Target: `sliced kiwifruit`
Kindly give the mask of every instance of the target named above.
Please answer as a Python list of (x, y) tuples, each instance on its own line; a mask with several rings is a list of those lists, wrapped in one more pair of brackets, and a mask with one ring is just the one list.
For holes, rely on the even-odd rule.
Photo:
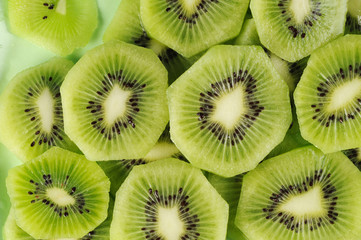
[(109, 192), (110, 184), (109, 180), (99, 166), (94, 162), (89, 161), (83, 156), (62, 149), (57, 147), (54, 147), (37, 158), (22, 165), (14, 168), (10, 170), (6, 182), (7, 190), (14, 210), (16, 221), (19, 227), (36, 239), (65, 238), (80, 238), (96, 227), (106, 219), (109, 199)]
[(40, 155), (53, 146), (57, 146), (74, 151), (79, 151), (77, 147), (69, 139), (64, 132), (62, 107), (61, 102), (60, 87), (67, 73), (73, 65), (71, 61), (60, 58), (54, 58), (49, 61), (34, 67), (25, 70), (17, 74), (10, 82), (4, 91), (0, 99), (0, 137), (2, 142), (6, 147), (17, 155), (21, 160), (25, 161), (30, 160)]
[(207, 177), (208, 180), (211, 184), (229, 205), (229, 217), (227, 231), (227, 240), (247, 240), (246, 236), (235, 226), (234, 222), (236, 214), (242, 186), (242, 181), (243, 175), (238, 175), (234, 177), (228, 178), (224, 178), (211, 173), (209, 173)]
[(149, 37), (142, 24), (140, 17), (140, 0), (122, 0), (112, 21), (105, 32), (103, 39), (105, 43), (112, 40), (119, 40), (140, 46), (152, 49), (157, 55), (168, 71), (168, 81), (170, 85), (175, 80), (187, 69), (191, 66), (191, 62), (176, 52), (156, 40)]
[(361, 137), (357, 130), (361, 128), (361, 44), (361, 35), (347, 35), (332, 42), (324, 47), (319, 49), (312, 54), (305, 69), (300, 81), (295, 90), (294, 97), (301, 133), (304, 138), (326, 153), (334, 152), (347, 149), (361, 147)]
[(340, 152), (326, 155), (312, 146), (298, 149), (265, 161), (244, 176), (241, 194), (235, 224), (251, 239), (287, 239), (291, 240), (298, 239), (309, 240), (313, 239), (324, 240), (335, 240), (342, 239), (355, 240), (361, 237), (361, 227), (360, 223), (361, 215), (361, 172)]
[(344, 32), (345, 15), (347, 10), (347, 1), (333, 0), (317, 0), (313, 1), (307, 0), (276, 0), (272, 1), (266, 0), (253, 0), (250, 5), (260, 39), (261, 43), (272, 52), (282, 58), (290, 62), (294, 62), (308, 56), (316, 49), (340, 35)]
[(206, 179), (200, 170), (193, 167), (189, 164), (175, 159), (164, 159), (145, 165), (135, 166), (117, 193), (116, 197), (112, 224), (110, 230), (110, 240), (122, 240), (165, 239), (169, 240), (188, 239), (197, 239), (201, 240), (218, 239), (225, 239), (226, 235), (228, 215), (228, 205)]
[(95, 160), (134, 159), (144, 157), (157, 141), (168, 121), (168, 113), (166, 97), (167, 81), (167, 72), (153, 51), (119, 41), (112, 41), (95, 48), (84, 55), (69, 72), (61, 88), (62, 100), (64, 112), (64, 119), (65, 131), (84, 153), (89, 160)]
[(354, 164), (357, 167), (361, 170), (361, 148), (353, 148), (355, 149), (350, 149), (342, 151)]
[(60, 55), (64, 56), (72, 53), (74, 49), (85, 46), (89, 41), (97, 25), (98, 20), (97, 11), (97, 5), (95, 0), (35, 0), (31, 1), (25, 0), (8, 0), (8, 12), (10, 28), (13, 33), (38, 45), (48, 49)]
[(241, 29), (244, 17), (248, 8), (249, 0), (198, 0), (194, 1), (182, 0), (140, 0), (141, 14), (142, 21), (146, 30), (149, 35), (187, 58), (195, 55), (205, 50), (214, 45), (236, 37), (239, 33)]
[(234, 44), (237, 45), (261, 45), (257, 31), (255, 22), (253, 18), (249, 18), (251, 19), (246, 19), (243, 24), (240, 34), (238, 35), (234, 41)]
[(348, 33), (361, 34), (361, 1), (357, 0), (348, 0), (347, 3), (348, 11), (346, 16), (345, 33)]
[(3, 228), (3, 240), (34, 240), (34, 238), (32, 237), (19, 227), (17, 226), (15, 218), (14, 210), (12, 209), (10, 209), (10, 211)]
[(222, 176), (229, 177), (242, 173), (254, 168), (274, 147), (282, 141), (291, 122), (291, 111), (289, 99), (289, 92), (286, 84), (277, 73), (263, 49), (258, 46), (214, 46), (184, 74), (171, 85), (168, 90), (168, 97), (170, 108), (170, 117), (171, 137), (175, 144), (190, 162), (196, 166)]

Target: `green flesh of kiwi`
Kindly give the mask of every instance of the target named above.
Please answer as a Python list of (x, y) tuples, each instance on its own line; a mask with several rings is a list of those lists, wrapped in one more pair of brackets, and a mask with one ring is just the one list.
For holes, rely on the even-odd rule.
[(361, 129), (361, 53), (361, 45), (360, 47), (361, 36), (357, 35), (347, 35), (332, 42), (320, 49), (314, 52), (309, 59), (308, 64), (295, 91), (294, 97), (301, 133), (304, 139), (305, 139), (326, 153), (334, 152), (347, 149), (356, 148), (361, 146), (361, 137), (358, 133), (358, 129)]
[(110, 231), (110, 240), (123, 240), (162, 239), (172, 240), (185, 239), (196, 239), (200, 240), (219, 239), (225, 239), (226, 235), (226, 228), (228, 217), (228, 205), (215, 190), (203, 175), (201, 171), (184, 162), (174, 159), (165, 159), (151, 163), (134, 167), (132, 171), (121, 187), (116, 196), (113, 219)]
[(255, 169), (246, 174), (243, 179), (242, 190), (235, 223), (250, 239), (266, 240), (285, 239), (291, 240), (295, 239), (312, 240), (310, 239), (327, 240), (345, 239), (352, 240), (360, 239), (361, 231), (360, 219), (361, 214), (359, 210), (361, 206), (361, 173), (341, 152), (325, 155), (319, 150), (311, 146), (294, 150), (274, 158), (266, 160)]
[(181, 0), (140, 0), (140, 10), (142, 21), (147, 32), (151, 37), (156, 39), (160, 42), (173, 49), (177, 52), (186, 57), (191, 57), (207, 49), (213, 45), (229, 40), (235, 37), (239, 34), (248, 6), (249, 0), (197, 0), (193, 1)]
[[(230, 177), (247, 171), (253, 168), (278, 144), (282, 141), (291, 122), (291, 110), (289, 102), (289, 92), (287, 86), (281, 79), (261, 47), (251, 46), (217, 46), (212, 48), (184, 74), (168, 88), (168, 99), (170, 107), (170, 115), (171, 137), (174, 143), (191, 163), (198, 167), (225, 177)], [(275, 91), (279, 94), (268, 94)]]
[(211, 173), (209, 173), (207, 177), (208, 180), (217, 191), (222, 197), (229, 205), (229, 217), (227, 229), (227, 240), (247, 240), (246, 236), (235, 226), (234, 222), (237, 210), (237, 208), (241, 191), (243, 175), (238, 175), (234, 177), (228, 178), (224, 178)]
[(168, 121), (168, 114), (166, 98), (167, 78), (166, 70), (153, 51), (118, 41), (112, 41), (97, 47), (85, 54), (69, 72), (61, 88), (63, 99), (64, 119), (65, 131), (90, 160), (98, 161), (103, 160), (128, 159), (135, 159), (144, 157), (154, 145), (164, 129)]
[(290, 62), (294, 62), (306, 57), (312, 53), (316, 49), (340, 35), (344, 32), (345, 15), (347, 8), (347, 1), (331, 0), (277, 0), (273, 1), (265, 0), (253, 0), (250, 5), (262, 45), (278, 56)]
[(236, 38), (234, 41), (234, 45), (261, 45), (257, 31), (255, 22), (253, 18), (249, 18), (251, 19), (246, 19), (243, 24), (240, 34)]
[(361, 170), (361, 148), (353, 148), (355, 149), (350, 149), (342, 151), (354, 164), (357, 167)]
[(11, 30), (13, 33), (38, 45), (42, 46), (60, 55), (65, 56), (71, 53), (76, 48), (85, 46), (89, 41), (97, 25), (98, 18), (97, 13), (97, 5), (95, 0), (85, 0), (81, 1), (73, 0), (35, 0), (31, 1), (25, 0), (8, 0), (8, 6), (9, 22)]
[(348, 0), (348, 11), (346, 16), (345, 33), (361, 34), (361, 1), (357, 0)]
[(106, 219), (109, 200), (109, 192), (110, 184), (109, 180), (99, 166), (94, 162), (89, 161), (83, 156), (55, 147), (54, 147), (37, 158), (22, 165), (14, 168), (10, 170), (6, 182), (7, 189), (14, 211), (17, 224), (30, 235), (37, 239), (60, 238), (80, 238), (96, 227)]
[(150, 38), (144, 28), (140, 18), (140, 0), (122, 0), (112, 21), (104, 34), (103, 40), (106, 42), (113, 40), (119, 40), (140, 46), (152, 49), (157, 55), (168, 71), (168, 82), (170, 84), (180, 76), (184, 71), (190, 67), (191, 63), (185, 58), (173, 50), (154, 39)]
[(16, 154), (21, 160), (25, 161), (30, 160), (40, 155), (53, 146), (57, 146), (74, 151), (79, 152), (78, 148), (69, 139), (64, 132), (63, 119), (63, 114), (61, 102), (60, 87), (67, 73), (73, 65), (71, 61), (60, 58), (55, 58), (47, 62), (25, 70), (16, 75), (11, 81), (2, 94), (0, 101), (0, 135), (2, 143), (10, 150)]

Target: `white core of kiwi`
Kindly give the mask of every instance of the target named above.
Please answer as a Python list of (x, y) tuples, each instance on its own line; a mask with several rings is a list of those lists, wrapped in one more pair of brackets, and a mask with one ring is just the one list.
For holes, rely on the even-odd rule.
[(302, 24), (303, 23), (305, 18), (311, 11), (310, 4), (310, 0), (292, 0), (290, 5), (290, 9), (294, 16), (295, 20), (298, 24)]
[(64, 15), (66, 15), (66, 1), (68, 0), (59, 0), (57, 4), (56, 11), (58, 13)]
[(185, 233), (184, 228), (184, 224), (182, 220), (180, 219), (179, 212), (177, 207), (169, 208), (159, 207), (158, 210), (157, 214), (158, 220), (158, 233), (166, 239), (169, 240), (176, 240), (180, 239), (183, 234)]
[(38, 108), (41, 120), (43, 132), (44, 131), (48, 133), (51, 133), (54, 122), (54, 101), (53, 97), (49, 88), (45, 88), (37, 99), (36, 104)]
[(49, 188), (46, 190), (46, 194), (52, 201), (53, 202), (60, 206), (64, 206), (71, 205), (75, 204), (75, 199), (70, 195), (63, 189), (55, 187), (51, 188)]
[(280, 210), (284, 212), (290, 213), (291, 215), (300, 217), (300, 218), (316, 216), (321, 216), (328, 212), (326, 210), (323, 206), (323, 199), (321, 187), (318, 184), (311, 189), (299, 195), (296, 195), (292, 197), (285, 202), (280, 205)]
[(119, 87), (120, 86), (116, 84), (110, 92), (108, 96), (104, 102), (105, 116), (105, 121), (110, 125), (112, 125), (118, 118), (123, 116), (125, 113), (127, 108), (126, 104), (128, 100), (131, 95), (131, 91), (125, 91)]
[(181, 2), (184, 9), (189, 13), (194, 13), (196, 11), (196, 7), (200, 4), (202, 0), (182, 0)]
[(346, 82), (336, 88), (332, 93), (330, 98), (330, 102), (327, 107), (326, 110), (330, 112), (333, 112), (344, 109), (345, 107), (355, 99), (356, 99), (359, 94), (361, 90), (361, 79), (356, 78), (351, 81)]
[(247, 112), (247, 108), (245, 104), (245, 93), (243, 87), (239, 86), (223, 96), (218, 99), (215, 103), (215, 109), (211, 116), (211, 120), (219, 123), (223, 125), (227, 129), (232, 130), (236, 124), (240, 121), (241, 117)]
[(166, 142), (158, 142), (150, 151), (144, 158), (145, 160), (149, 161), (153, 161), (161, 159), (168, 158), (179, 152), (178, 148), (172, 143)]
[(361, 1), (359, 0), (348, 0), (348, 11), (351, 16), (355, 18), (358, 18), (356, 17), (361, 16)]

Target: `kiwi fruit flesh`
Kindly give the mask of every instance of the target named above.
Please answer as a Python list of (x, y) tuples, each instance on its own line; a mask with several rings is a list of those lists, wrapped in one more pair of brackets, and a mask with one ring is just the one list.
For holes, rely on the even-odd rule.
[(112, 21), (105, 32), (103, 37), (104, 43), (113, 40), (118, 40), (144, 47), (152, 49), (155, 52), (166, 68), (168, 72), (168, 81), (170, 85), (175, 80), (187, 69), (191, 66), (191, 62), (170, 48), (169, 48), (155, 39), (150, 38), (143, 26), (140, 16), (140, 0), (122, 0)]
[(347, 5), (348, 9), (346, 17), (345, 32), (346, 33), (361, 34), (361, 1), (357, 0), (348, 0)]
[(235, 223), (246, 235), (250, 239), (257, 239), (261, 240), (270, 239), (302, 239), (306, 240), (315, 239), (321, 240), (346, 239), (352, 240), (361, 237), (361, 226), (359, 222), (361, 215), (361, 172), (340, 152), (325, 155), (313, 145), (293, 150), (289, 152), (267, 160), (245, 175), (243, 179), (242, 190), (237, 212)]
[(18, 226), (34, 238), (36, 239), (67, 238), (81, 238), (99, 225), (106, 219), (109, 200), (109, 194), (110, 182), (100, 167), (94, 162), (88, 161), (84, 156), (61, 149), (62, 148), (54, 147), (32, 161), (27, 162), (10, 170), (6, 182), (7, 189)]
[(110, 41), (87, 52), (68, 73), (61, 88), (62, 100), (64, 112), (64, 119), (65, 131), (76, 144), (89, 160), (98, 161), (102, 160), (135, 159), (144, 157), (156, 143), (168, 121), (168, 112), (166, 99), (167, 79), (167, 72), (153, 51), (119, 41)]
[(261, 45), (257, 31), (255, 22), (253, 18), (252, 18), (244, 20), (244, 21), (240, 34), (236, 37), (234, 41), (234, 45)]
[(326, 153), (360, 147), (361, 145), (361, 137), (358, 133), (358, 129), (361, 129), (361, 83), (360, 79), (361, 69), (361, 48), (360, 44), (361, 39), (361, 35), (346, 35), (315, 51), (311, 56), (305, 69), (300, 81), (295, 90), (294, 97), (301, 133), (304, 139), (305, 139)]
[(0, 134), (1, 142), (20, 159), (24, 161), (30, 160), (40, 155), (52, 147), (56, 146), (78, 152), (80, 151), (70, 140), (64, 132), (63, 114), (61, 100), (60, 87), (66, 75), (73, 65), (71, 61), (60, 58), (54, 58), (46, 62), (18, 73), (9, 83), (0, 97)]
[(361, 148), (355, 148), (353, 149), (343, 150), (342, 152), (351, 160), (356, 167), (361, 170)]
[(187, 239), (197, 239), (201, 240), (218, 239), (225, 239), (227, 226), (228, 214), (228, 205), (211, 185), (199, 169), (193, 167), (189, 164), (176, 159), (171, 158), (156, 161), (145, 165), (135, 166), (117, 193), (115, 201), (113, 219), (110, 230), (110, 240), (165, 239), (170, 240)]
[(239, 34), (249, 4), (249, 0), (198, 0), (194, 1), (180, 0), (164, 1), (166, 0), (140, 0), (140, 13), (142, 21), (147, 32), (151, 37), (171, 48), (185, 57), (189, 58), (205, 50), (214, 45), (231, 39), (235, 37)]
[(254, 18), (262, 45), (281, 58), (290, 62), (294, 62), (306, 57), (312, 53), (316, 49), (324, 45), (328, 42), (343, 34), (344, 30), (345, 17), (347, 9), (347, 1), (331, 0), (319, 0), (315, 1), (303, 0), (277, 0), (273, 1), (263, 0), (252, 0), (250, 6)]
[[(291, 109), (289, 101), (289, 92), (286, 84), (280, 77), (262, 48), (258, 46), (214, 46), (203, 56), (185, 73), (172, 84), (167, 91), (170, 111), (170, 131), (172, 140), (188, 160), (197, 167), (225, 177), (231, 177), (253, 169), (272, 149), (282, 141), (291, 122)], [(268, 94), (276, 91), (278, 94)]]
[(32, 1), (24, 0), (8, 0), (8, 13), (11, 32), (38, 45), (50, 50), (59, 55), (64, 56), (71, 54), (76, 48), (83, 47), (88, 43), (97, 25), (98, 21), (97, 5), (95, 0), (85, 0), (81, 1), (73, 0), (36, 0)]

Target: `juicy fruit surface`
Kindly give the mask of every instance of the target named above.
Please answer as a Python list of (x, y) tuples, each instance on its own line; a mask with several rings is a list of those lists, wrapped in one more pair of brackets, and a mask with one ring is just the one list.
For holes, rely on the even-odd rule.
[(83, 156), (54, 147), (39, 157), (22, 165), (10, 170), (6, 182), (7, 188), (14, 210), (17, 224), (34, 238), (38, 239), (82, 237), (101, 223), (106, 218), (109, 199), (109, 190), (110, 184), (105, 174), (97, 164), (89, 161)]
[[(288, 88), (279, 76), (261, 47), (247, 46), (216, 46), (210, 50), (171, 86), (168, 90), (168, 97), (170, 108), (170, 116), (171, 136), (173, 141), (189, 161), (196, 166), (219, 175), (230, 177), (247, 171), (255, 167), (277, 144), (281, 142), (291, 122), (291, 112), (288, 94)], [(278, 94), (272, 95), (268, 92), (277, 92)]]
[(64, 56), (70, 54), (76, 48), (85, 46), (89, 41), (97, 25), (98, 16), (97, 15), (97, 6), (95, 0), (84, 0), (80, 2), (76, 0), (37, 0), (33, 1), (21, 0), (8, 0), (9, 21), (12, 33), (29, 40), (34, 43), (49, 49), (57, 54)]
[(113, 219), (111, 226), (110, 235), (112, 240), (131, 239), (183, 239), (224, 239), (226, 235), (226, 226), (228, 218), (228, 205), (208, 182), (199, 169), (194, 168), (190, 165), (175, 159), (165, 159), (148, 164), (145, 166), (136, 166), (117, 193), (115, 204)]
[(353, 35), (348, 35), (334, 41), (322, 48), (314, 52), (309, 59), (307, 66), (295, 91), (295, 103), (302, 136), (308, 141), (326, 153), (359, 147), (361, 146), (361, 138), (357, 130), (361, 128), (361, 97), (360, 93), (361, 87), (361, 49), (360, 44), (361, 36)]
[(118, 41), (112, 41), (93, 49), (81, 58), (67, 76), (61, 88), (63, 100), (65, 130), (70, 137), (90, 160), (108, 160), (141, 158), (152, 148), (164, 129), (168, 120), (168, 115), (166, 98), (167, 78), (167, 72), (153, 52), (149, 50)]
[(254, 17), (261, 42), (264, 46), (283, 59), (292, 62), (299, 60), (309, 55), (313, 51), (343, 33), (345, 20), (345, 15), (347, 8), (347, 1), (331, 0), (320, 0), (316, 1), (302, 0), (252, 0), (250, 6)]
[(73, 65), (71, 61), (59, 58), (55, 58), (47, 62), (23, 71), (14, 77), (2, 95), (0, 102), (0, 135), (2, 143), (8, 147), (13, 152), (23, 161), (30, 160), (38, 156), (53, 146), (57, 146), (72, 150), (77, 151), (77, 148), (64, 133), (62, 106), (61, 105), (60, 87), (67, 73)]
[(325, 155), (314, 147), (303, 147), (266, 161), (244, 176), (242, 191), (237, 213), (236, 224), (249, 238), (256, 239), (358, 239), (361, 233), (361, 226), (359, 225), (361, 201), (361, 172), (341, 153), (336, 153)]
[(145, 28), (149, 35), (157, 40), (173, 49), (185, 57), (191, 57), (207, 49), (213, 45), (220, 43), (235, 37), (240, 31), (244, 17), (246, 13), (249, 1), (247, 0), (206, 0), (202, 1), (198, 0), (176, 0), (172, 1), (160, 0), (141, 0), (141, 17)]
[(361, 2), (358, 0), (348, 0), (347, 4), (348, 10), (346, 17), (345, 32), (346, 33), (361, 34)]

